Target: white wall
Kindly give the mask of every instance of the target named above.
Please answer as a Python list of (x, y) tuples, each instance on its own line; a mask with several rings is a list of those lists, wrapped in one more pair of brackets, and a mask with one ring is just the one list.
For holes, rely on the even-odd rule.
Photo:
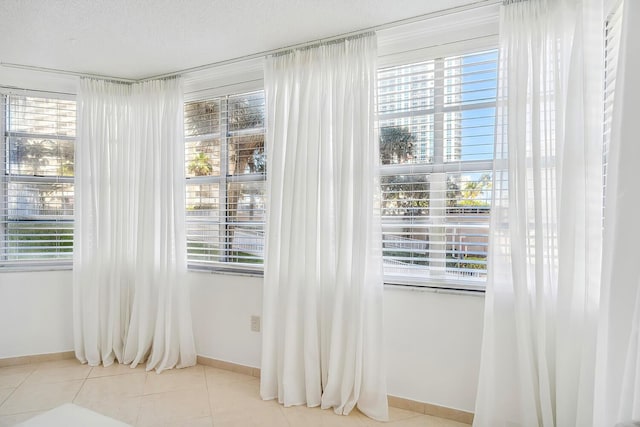
[[(388, 393), (392, 395), (473, 412), (479, 365), (484, 299), (478, 296), (446, 294), (386, 287), (385, 292), (385, 335), (387, 354)], [(72, 280), (70, 271), (0, 273), (0, 358), (68, 351), (73, 349), (72, 320)], [(262, 278), (201, 273), (189, 273), (196, 350), (199, 355), (255, 367), (260, 367), (261, 334), (250, 331), (250, 316), (262, 312)]]
[(0, 358), (61, 352), (73, 350), (72, 313), (72, 271), (48, 271), (46, 272), (28, 272), (0, 273)]
[(224, 275), (203, 273), (190, 273), (192, 315), (196, 348), (198, 355), (254, 367), (260, 367), (261, 341), (261, 334), (250, 330), (250, 315), (260, 315), (262, 311), (262, 279), (253, 277)]
[[(481, 341), (484, 298), (478, 296), (415, 291), (388, 286), (385, 290), (385, 335), (387, 354), (388, 393), (393, 395), (410, 399), (468, 411), (474, 411)], [(255, 367), (260, 367), (261, 334), (250, 331), (250, 316), (262, 312), (262, 279), (258, 278), (200, 273), (191, 273), (192, 310), (197, 351), (199, 355)]]
[(482, 335), (484, 302), (483, 296), (437, 293), (421, 290), (415, 291), (386, 286), (384, 299), (385, 307), (385, 346), (387, 350), (388, 380), (388, 393), (396, 396), (462, 410), (474, 412)]

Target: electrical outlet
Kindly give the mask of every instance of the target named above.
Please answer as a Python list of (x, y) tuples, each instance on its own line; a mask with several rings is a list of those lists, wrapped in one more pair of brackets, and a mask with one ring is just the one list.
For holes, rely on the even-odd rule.
[(250, 321), (251, 331), (256, 332), (260, 332), (261, 328), (261, 320), (260, 316), (256, 315), (252, 315), (250, 319)]

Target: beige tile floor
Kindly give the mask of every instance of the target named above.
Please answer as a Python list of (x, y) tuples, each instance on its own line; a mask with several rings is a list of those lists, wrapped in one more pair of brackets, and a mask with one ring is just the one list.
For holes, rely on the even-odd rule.
[[(70, 359), (58, 361), (0, 368), (0, 426), (11, 426), (64, 403), (70, 402), (136, 426), (165, 426), (220, 427), (229, 426), (248, 427), (252, 426), (317, 427), (364, 427), (384, 424), (376, 422), (355, 411), (348, 416), (338, 416), (329, 410), (301, 407), (284, 408), (273, 401), (262, 401), (259, 397), (259, 380), (254, 377), (200, 365), (185, 369), (166, 371), (159, 375), (154, 372), (146, 373), (142, 366), (135, 369), (122, 365), (93, 368)], [(390, 407), (390, 422), (385, 425), (397, 427), (464, 427), (464, 424)]]

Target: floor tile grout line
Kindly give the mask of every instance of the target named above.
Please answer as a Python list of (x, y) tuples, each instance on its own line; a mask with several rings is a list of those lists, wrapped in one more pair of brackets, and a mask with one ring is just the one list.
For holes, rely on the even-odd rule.
[[(291, 423), (284, 410), (284, 405), (283, 405), (278, 402), (279, 409), (286, 422), (289, 427), (294, 427)], [(266, 402), (264, 399), (263, 402)]]
[[(4, 400), (0, 405), (0, 409), (19, 388), (24, 385), (29, 385), (25, 383), (34, 373), (38, 371), (38, 366), (33, 366), (33, 369), (29, 373), (13, 390)], [(66, 381), (62, 381), (49, 383), (37, 383), (31, 385), (55, 384), (66, 382), (79, 381), (77, 380), (70, 380)], [(1, 416), (8, 415), (15, 415), (23, 413), (40, 412), (38, 411), (27, 411), (13, 414), (5, 414)], [(76, 394), (72, 400), (72, 404), (84, 384), (84, 381)], [(40, 362), (42, 363), (30, 364), (26, 364), (23, 366), (34, 365), (40, 365), (47, 362)], [(86, 376), (84, 380), (86, 382)]]
[[(213, 392), (218, 390), (223, 391), (235, 384), (245, 384), (244, 378), (235, 378), (231, 381), (225, 381), (221, 384), (216, 384), (215, 380), (224, 378), (217, 375), (218, 368), (207, 369), (204, 365), (201, 370), (193, 372), (191, 380), (204, 380), (205, 384), (199, 393), (205, 392), (208, 400), (207, 404), (210, 412), (209, 418), (212, 426), (216, 425), (214, 417), (213, 404)], [(97, 380), (104, 379), (112, 379), (130, 374), (144, 373), (133, 370), (124, 374), (120, 374), (95, 377), (90, 377), (102, 368), (96, 367), (90, 367), (83, 379), (67, 380), (81, 383), (71, 401), (74, 402), (78, 400), (80, 394), (84, 391), (84, 387), (91, 383), (86, 380), (93, 379)], [(145, 377), (143, 383), (143, 394), (139, 395), (139, 399), (137, 403), (137, 412), (135, 418), (135, 426), (145, 422), (145, 418), (142, 415), (141, 409), (144, 398), (147, 396), (190, 390), (188, 388), (182, 389), (168, 390), (151, 393), (145, 395), (144, 392), (147, 384), (153, 385), (151, 375), (157, 375), (153, 372), (145, 372)], [(12, 383), (18, 385), (15, 387), (7, 387), (12, 389), (9, 395), (0, 404), (0, 408), (5, 405), (8, 399), (21, 387), (30, 386), (27, 381), (43, 368), (41, 364), (35, 364), (28, 369), (30, 370), (20, 373), (17, 379), (24, 375), (20, 381)], [(424, 414), (420, 414), (406, 409), (396, 408), (402, 412), (402, 417), (391, 421), (391, 425), (401, 424), (409, 419), (420, 418), (425, 420), (432, 417), (439, 420), (441, 417)], [(357, 419), (352, 419), (354, 425), (361, 427), (370, 427), (380, 425), (362, 414), (358, 414)], [(277, 404), (278, 413), (282, 415), (284, 419), (281, 425), (292, 427), (296, 425), (295, 420), (289, 417), (281, 404)], [(248, 380), (253, 383), (250, 388), (255, 392), (255, 380), (259, 383), (259, 379), (245, 374), (237, 373), (243, 377), (248, 377)], [(42, 411), (26, 410), (12, 414), (3, 414), (9, 416), (23, 414), (35, 414)], [(188, 420), (195, 420), (204, 416), (192, 416), (188, 417)], [(171, 381), (172, 374), (164, 376)], [(463, 424), (458, 424), (453, 421), (451, 425), (465, 425)], [(134, 410), (136, 406), (131, 405), (131, 409)], [(66, 369), (60, 365), (59, 369)], [(175, 373), (181, 372), (176, 370)]]
[[(187, 391), (191, 391), (194, 389), (185, 386), (184, 388), (179, 388), (162, 391), (155, 392), (149, 393), (144, 393), (135, 397), (140, 397), (153, 396), (170, 393), (183, 392)], [(207, 392), (208, 394), (208, 389)]]
[(33, 367), (35, 368), (29, 372), (29, 374), (20, 382), (16, 388), (16, 390), (25, 383), (28, 379), (29, 378), (37, 371), (37, 367)]
[(140, 421), (140, 414), (141, 410), (142, 402), (145, 396), (145, 390), (147, 382), (147, 380), (149, 376), (149, 371), (146, 371), (146, 369), (144, 370), (145, 376), (145, 380), (142, 389), (142, 395), (141, 395), (139, 400), (138, 407), (136, 415), (136, 420), (134, 424), (134, 426), (138, 426), (138, 425)]
[(9, 399), (17, 389), (19, 387), (15, 387), (0, 403), (0, 410), (6, 401), (7, 402)]
[(210, 413), (211, 421), (211, 426), (215, 426), (213, 409), (211, 399), (212, 401), (212, 397), (209, 390), (209, 384), (207, 375), (207, 371), (203, 366), (202, 372), (204, 376), (205, 385), (207, 392), (207, 399)]
[(7, 396), (0, 404), (0, 410), (2, 407), (13, 395), (25, 382), (25, 381), (38, 369), (34, 367), (25, 378), (21, 381), (19, 383), (16, 387), (14, 387), (12, 391)]
[(41, 410), (37, 410), (33, 411), (28, 411), (20, 412), (9, 414), (4, 414), (0, 415), (0, 417), (11, 417), (18, 416), (26, 414), (35, 414), (33, 415), (38, 414), (44, 412)]
[[(132, 372), (111, 373), (106, 374), (92, 377), (90, 375), (89, 379), (103, 378), (107, 377), (111, 377), (127, 375), (138, 373), (147, 373), (146, 371), (140, 372), (138, 372), (138, 368), (130, 368)], [(93, 367), (91, 368), (96, 368), (107, 369), (109, 368), (103, 368), (100, 364), (100, 366)]]
[(85, 385), (90, 375), (94, 368), (95, 367), (91, 367), (86, 377), (84, 378), (82, 383), (80, 387), (74, 396), (74, 397), (71, 402), (75, 404), (74, 402), (75, 402), (78, 396)]

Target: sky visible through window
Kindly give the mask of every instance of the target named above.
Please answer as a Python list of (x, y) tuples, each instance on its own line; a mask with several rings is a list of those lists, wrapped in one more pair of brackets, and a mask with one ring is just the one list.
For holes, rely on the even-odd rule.
[[(461, 105), (480, 104), (489, 101), (495, 105), (497, 86), (497, 68), (498, 50), (494, 50), (462, 57)], [(496, 111), (495, 106), (484, 108), (468, 109), (461, 111), (461, 152), (460, 161), (492, 161), (494, 154), (495, 128), (495, 117)], [(485, 172), (472, 173), (468, 172), (461, 178), (465, 181), (480, 181)], [(486, 189), (477, 197), (487, 203), (491, 203), (491, 189)]]
[[(498, 52), (494, 50), (476, 55), (462, 56), (462, 105), (481, 103), (495, 99), (497, 83), (497, 72), (496, 68)], [(462, 161), (479, 160), (493, 160), (493, 155), (495, 128), (495, 107), (468, 110), (462, 110), (462, 117)]]
[(486, 260), (491, 196), (495, 130), (497, 71), (497, 50), (487, 50), (461, 55), (454, 55), (381, 69), (379, 73), (379, 117), (383, 207), (383, 250), (385, 278), (393, 283), (426, 284), (478, 289), (483, 287), (486, 276)]

